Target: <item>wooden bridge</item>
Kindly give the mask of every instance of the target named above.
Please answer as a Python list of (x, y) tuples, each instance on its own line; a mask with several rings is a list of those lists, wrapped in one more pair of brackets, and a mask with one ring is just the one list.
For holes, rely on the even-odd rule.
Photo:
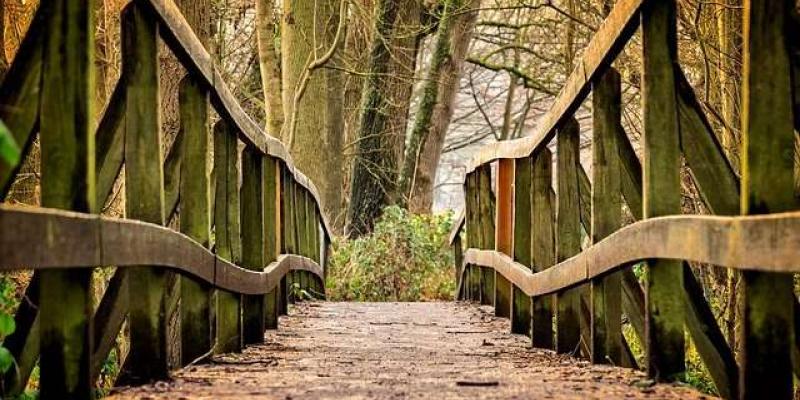
[[(465, 182), (466, 208), (452, 235), (459, 298), (493, 306), (497, 316), (510, 318), (510, 332), (528, 335), (536, 354), (568, 353), (601, 364), (637, 367), (620, 326), (625, 315), (646, 351), (646, 374), (662, 382), (676, 379), (685, 369), (685, 332), (692, 339), (722, 398), (793, 398), (793, 376), (800, 376), (796, 325), (800, 320), (792, 273), (800, 272), (800, 215), (795, 187), (795, 132), (800, 130), (800, 53), (795, 6), (790, 0), (746, 0), (742, 179), (725, 156), (678, 63), (674, 1), (618, 0), (554, 103), (530, 137), (486, 146), (470, 164)], [(41, 147), (42, 208), (0, 205), (0, 269), (33, 269), (35, 273), (16, 315), (17, 330), (3, 342), (18, 363), (2, 380), (5, 394), (20, 393), (39, 360), (41, 398), (90, 398), (98, 373), (126, 319), (130, 329), (130, 350), (121, 379), (132, 385), (168, 379), (171, 370), (252, 345), (263, 349), (264, 331), (276, 328), (298, 288), (322, 295), (330, 232), (314, 185), (295, 167), (287, 150), (247, 116), (233, 97), (212, 60), (171, 0), (135, 0), (122, 12), (123, 72), (98, 126), (93, 127), (93, 11), (86, 0), (44, 0), (0, 90), (0, 117), (27, 150), (38, 135)], [(743, 270), (741, 356), (737, 361), (721, 332), (688, 261)], [(620, 121), (620, 76), (610, 67), (640, 27), (643, 51), (643, 161), (638, 159)], [(162, 161), (157, 46), (161, 37), (188, 72), (180, 88), (181, 132)], [(591, 181), (579, 162), (579, 126), (573, 115), (590, 94), (594, 113)], [(681, 216), (680, 173), (683, 159), (710, 213), (726, 216)], [(98, 215), (124, 168), (126, 220)], [(496, 391), (497, 382), (463, 380), (465, 386), (486, 386), (469, 396), (545, 395), (520, 378), (522, 391)], [(92, 269), (100, 266), (117, 268), (97, 307), (92, 302)], [(359, 322), (345, 305), (316, 315), (305, 305), (300, 317), (325, 317), (329, 324)], [(179, 362), (169, 362), (168, 316), (180, 314)], [(4, 198), (17, 169), (0, 164), (0, 187)], [(462, 315), (461, 323), (482, 324), (463, 309), (449, 312), (446, 306), (430, 315)], [(600, 382), (610, 388), (619, 368), (603, 367)], [(213, 127), (213, 146), (209, 146), (209, 103), (220, 117)], [(517, 354), (516, 363), (542, 363), (536, 371), (557, 366)], [(644, 288), (631, 270), (636, 263), (645, 263)], [(623, 208), (641, 221), (622, 227)], [(365, 310), (363, 324), (397, 322), (373, 317)], [(179, 231), (164, 226), (179, 209)], [(521, 336), (504, 335), (497, 343), (512, 346)], [(625, 396), (624, 391), (600, 392), (596, 397)], [(582, 397), (560, 385), (554, 393)], [(432, 332), (427, 338), (462, 340)], [(456, 358), (448, 362), (468, 364), (470, 359)], [(407, 325), (414, 316), (397, 314)], [(386, 394), (366, 391), (363, 398)], [(467, 341), (457, 346), (486, 346)], [(551, 144), (555, 140), (555, 172)]]

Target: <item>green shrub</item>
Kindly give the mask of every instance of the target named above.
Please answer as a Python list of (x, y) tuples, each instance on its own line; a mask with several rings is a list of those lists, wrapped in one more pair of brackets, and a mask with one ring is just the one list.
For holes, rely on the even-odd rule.
[(412, 301), (451, 300), (455, 288), (453, 255), (446, 243), (452, 223), (452, 213), (440, 215), (415, 215), (395, 206), (385, 208), (383, 215), (377, 222), (373, 234), (351, 241), (341, 238), (334, 240), (327, 278), (327, 294), (329, 299), (343, 301)]

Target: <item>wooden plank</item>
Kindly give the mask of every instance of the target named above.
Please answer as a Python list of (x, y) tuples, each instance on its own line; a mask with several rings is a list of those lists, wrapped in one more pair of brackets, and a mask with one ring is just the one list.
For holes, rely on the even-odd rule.
[[(642, 31), (644, 55), (643, 91), (644, 125), (643, 145), (644, 149), (643, 176), (643, 213), (646, 218), (681, 213), (680, 156), (680, 142), (675, 77), (672, 65), (677, 59), (676, 19), (675, 0), (647, 3), (642, 10)], [(648, 376), (664, 381), (674, 380), (685, 370), (684, 353), (684, 334), (683, 269), (676, 266), (680, 262), (669, 260), (655, 260), (648, 263), (645, 286), (647, 294), (647, 342)]]
[[(494, 229), (490, 232), (494, 237), (495, 250), (513, 256), (514, 245), (513, 240), (514, 194), (514, 159), (500, 159), (498, 163), (496, 182), (496, 201), (490, 201), (489, 205), (494, 202)], [(497, 276), (493, 271), (484, 269), (484, 294), (488, 294), (494, 298), (492, 302), (494, 306), (496, 316), (511, 318), (513, 289), (508, 280), (501, 276)], [(482, 181), (488, 180), (491, 184), (490, 168), (484, 168), (486, 175), (481, 175)], [(491, 185), (481, 191), (481, 195), (491, 194)], [(483, 197), (481, 203), (483, 206)]]
[(617, 130), (618, 137), (617, 141), (622, 172), (621, 173), (621, 192), (627, 206), (633, 217), (638, 220), (642, 219), (643, 206), (642, 195), (642, 172), (641, 163), (633, 148), (630, 140), (622, 127), (620, 125)]
[[(18, 145), (22, 148), (22, 160), (26, 156), (38, 128), (40, 107), (40, 97), (45, 29), (29, 29), (19, 48), (15, 57), (0, 86), (0, 118), (9, 129)], [(18, 170), (22, 162), (12, 168), (0, 162), (0, 201), (5, 199)], [(32, 27), (42, 27), (46, 22), (46, 7), (40, 7), (36, 12), (31, 22)]]
[[(160, 125), (160, 104), (157, 44), (158, 28), (147, 11), (134, 4), (128, 6), (123, 12), (123, 68), (127, 77), (125, 135), (126, 210), (128, 218), (164, 225), (165, 220), (163, 212), (164, 207)], [(129, 284), (136, 289), (136, 300), (130, 302), (130, 328), (131, 344), (128, 364), (131, 369), (123, 373), (132, 384), (167, 378), (168, 374), (167, 340), (165, 310), (166, 271), (156, 267), (137, 269), (130, 273)]]
[[(559, 131), (557, 137), (557, 153), (558, 207), (556, 261), (561, 261), (565, 260), (581, 251), (580, 218), (580, 204), (578, 175), (579, 155), (579, 140), (580, 128), (577, 121), (572, 117)], [(581, 289), (567, 291), (556, 295), (557, 311), (556, 337), (555, 350), (560, 353), (571, 353), (576, 354), (579, 349), (581, 325), (580, 318), (580, 305)]]
[(125, 121), (124, 114), (126, 107), (125, 77), (120, 77), (105, 108), (95, 133), (96, 143), (96, 204), (102, 208), (111, 194), (115, 183), (122, 168), (124, 157), (124, 143), (125, 139), (124, 130)]
[(703, 113), (702, 108), (691, 87), (681, 69), (676, 65), (676, 76), (678, 88), (678, 100), (680, 123), (680, 141), (682, 153), (690, 170), (691, 175), (705, 203), (715, 215), (738, 215), (740, 194), (739, 181), (710, 124)]
[[(92, 46), (94, 29), (92, 15), (92, 1), (77, 1), (57, 0), (46, 3), (48, 17), (41, 27), (47, 33), (43, 50), (40, 115), (41, 169), (41, 200), (43, 206), (92, 213), (97, 211), (95, 204), (95, 180), (94, 137), (91, 126), (94, 85), (91, 70), (94, 66)], [(69, 269), (42, 271), (40, 286), (40, 393), (42, 397), (90, 398), (92, 385), (90, 369), (93, 307), (91, 269)]]
[[(264, 264), (266, 265), (276, 260), (280, 252), (280, 196), (280, 173), (281, 169), (279, 161), (272, 157), (264, 157), (263, 187), (264, 193), (263, 199), (264, 221), (263, 229), (264, 235)], [(265, 324), (265, 329), (278, 329), (278, 316), (280, 312), (280, 303), (281, 289), (277, 288), (265, 296), (264, 310)]]
[[(620, 177), (621, 170), (618, 153), (616, 128), (621, 122), (621, 83), (619, 73), (610, 68), (595, 84), (592, 97), (593, 123), (593, 137), (592, 141), (593, 159), (592, 213), (591, 238), (593, 243), (603, 239), (621, 227), (622, 210), (621, 206)], [(619, 366), (622, 362), (624, 350), (622, 332), (621, 275), (616, 273), (592, 281), (590, 287), (591, 322), (590, 355), (592, 363), (608, 363)]]
[(4, 339), (3, 346), (8, 349), (14, 358), (16, 366), (7, 372), (3, 378), (5, 393), (9, 395), (18, 395), (25, 390), (30, 376), (39, 359), (39, 313), (40, 273), (35, 272), (24, 294), (25, 301), (20, 302), (15, 315), (16, 330), (10, 335)]
[[(263, 156), (250, 146), (246, 146), (242, 155), (241, 220), (242, 266), (259, 272), (264, 268), (265, 260), (264, 185), (264, 161)], [(242, 296), (242, 319), (243, 341), (244, 345), (262, 343), (264, 339), (265, 321), (264, 310), (265, 296)]]
[[(183, 159), (179, 164), (179, 188), (181, 201), (180, 231), (205, 247), (210, 249), (211, 212), (210, 208), (209, 139), (208, 92), (201, 83), (190, 75), (182, 80), (179, 91), (181, 128), (178, 136), (183, 139), (173, 144), (173, 151), (180, 151)], [(211, 310), (213, 295), (211, 285), (186, 275), (180, 278), (181, 364), (186, 365), (209, 353), (213, 346), (212, 339)], [(165, 166), (166, 171), (172, 169)]]
[(109, 354), (116, 343), (117, 337), (128, 314), (129, 300), (128, 270), (124, 268), (117, 268), (109, 282), (94, 315), (93, 339), (94, 347), (91, 362), (91, 369), (92, 383), (96, 381)]
[[(216, 202), (214, 217), (216, 254), (221, 258), (237, 265), (242, 257), (240, 218), (239, 175), (238, 161), (239, 157), (236, 128), (223, 119), (216, 123), (214, 127), (214, 157), (216, 188), (215, 194)], [(219, 290), (217, 294), (216, 315), (216, 339), (214, 350), (215, 354), (230, 352), (240, 352), (242, 347), (241, 305), (240, 295), (229, 291)]]
[[(540, 272), (556, 263), (555, 247), (556, 243), (555, 228), (555, 208), (551, 197), (552, 187), (552, 154), (549, 149), (545, 148), (534, 154), (532, 170), (532, 197), (531, 202), (532, 212), (532, 247), (531, 254), (534, 265), (533, 271)], [(532, 302), (532, 344), (536, 347), (553, 349), (555, 345), (553, 338), (553, 323), (554, 305), (552, 296), (535, 297)]]
[[(798, 204), (794, 194), (794, 163), (795, 135), (793, 131), (791, 64), (788, 52), (790, 39), (787, 35), (788, 16), (792, 6), (791, 1), (746, 0), (744, 4), (744, 44), (743, 101), (742, 107), (743, 135), (741, 214), (765, 214), (797, 209)], [(743, 319), (739, 342), (742, 346), (740, 379), (742, 399), (769, 398), (790, 399), (793, 395), (792, 367), (790, 346), (795, 333), (792, 308), (786, 305), (794, 301), (792, 276), (779, 274), (744, 272), (742, 283)]]
[[(478, 180), (477, 173), (473, 172), (466, 176), (465, 191), (466, 196), (465, 201), (467, 224), (467, 248), (482, 248), (480, 229), (480, 216), (479, 204), (477, 194)], [(467, 265), (465, 299), (476, 301), (480, 301), (479, 292), (479, 268)]]
[[(513, 235), (513, 252), (514, 260), (533, 269), (532, 246), (532, 202), (533, 157), (515, 160), (514, 172)], [(512, 301), (511, 324), (512, 333), (532, 335), (532, 312), (531, 307), (532, 299), (524, 294), (518, 287), (512, 286), (513, 292)]]
[[(478, 174), (478, 188), (477, 192), (480, 212), (479, 216), (480, 220), (479, 226), (481, 237), (482, 246), (487, 249), (495, 249), (496, 232), (495, 228), (496, 218), (495, 220), (496, 205), (495, 196), (492, 185), (491, 171), (492, 167), (488, 164), (479, 169)], [(481, 304), (493, 305), (495, 309), (495, 315), (503, 317), (507, 317), (510, 310), (510, 304), (507, 297), (495, 298), (495, 276), (494, 271), (484, 268), (480, 269), (480, 296)]]

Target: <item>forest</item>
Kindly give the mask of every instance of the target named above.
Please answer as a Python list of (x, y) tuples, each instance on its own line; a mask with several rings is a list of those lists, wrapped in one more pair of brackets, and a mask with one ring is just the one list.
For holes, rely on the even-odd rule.
[[(326, 284), (328, 299), (351, 301), (420, 301), (453, 300), (461, 278), (453, 278), (454, 257), (446, 241), (469, 202), (466, 183), (475, 167), (469, 163), (484, 145), (531, 137), (577, 69), (583, 68), (583, 53), (617, 2), (613, 0), (173, 0), (235, 98), (263, 131), (282, 143), (298, 168), (317, 187), (320, 217), (330, 224), (333, 244)], [(745, 0), (676, 0), (677, 88), (692, 94), (690, 105), (711, 130), (738, 182), (744, 159), (745, 4)], [(121, 16), (129, 0), (90, 0), (94, 39), (92, 76), (95, 92), (91, 101), (91, 126), (100, 126), (126, 73)], [(179, 171), (185, 137), (181, 116), (184, 79), (191, 73), (162, 39), (158, 43), (161, 151), (167, 192), (169, 169)], [(727, 344), (736, 358), (742, 354), (742, 272), (705, 263), (688, 263)], [(639, 28), (609, 66), (618, 73), (621, 128), (639, 159), (644, 158), (644, 38)], [(19, 169), (2, 193), (4, 204), (42, 207), (42, 152), (39, 139), (19, 144), (0, 119), (0, 162)], [(9, 70), (28, 32), (37, 28), (38, 0), (0, 0), (0, 83)], [(732, 210), (712, 210), (686, 157), (680, 159), (678, 215), (739, 214), (738, 202)], [(31, 271), (0, 272), (0, 339), (14, 332), (14, 312), (24, 299)], [(593, 93), (574, 112), (578, 141), (577, 165), (582, 166), (588, 185), (596, 184), (593, 178), (594, 114)], [(800, 1), (786, 0), (790, 7), (788, 42), (793, 65), (794, 127), (800, 126)], [(96, 212), (105, 216), (126, 218), (131, 211), (126, 209), (126, 176), (117, 172), (108, 179), (110, 191)], [(721, 395), (691, 342), (687, 341), (687, 373), (681, 380), (705, 393)], [(128, 351), (129, 335), (123, 328), (100, 372), (100, 387), (113, 387)], [(633, 322), (623, 319), (622, 330), (639, 365), (646, 365), (644, 345), (634, 333)], [(115, 269), (97, 269), (91, 274), (94, 304), (99, 303)], [(794, 195), (800, 197), (800, 136), (795, 136), (793, 152)], [(621, 228), (642, 217), (617, 196)], [(185, 221), (180, 205), (166, 212), (165, 226), (178, 230)], [(590, 229), (583, 229), (576, 240), (579, 250), (589, 248), (596, 239)], [(0, 371), (7, 372), (14, 361), (0, 345)], [(647, 278), (644, 263), (633, 266), (637, 280), (644, 284)], [(37, 392), (37, 370), (27, 384), (28, 394)], [(177, 313), (170, 316), (169, 332), (179, 331)], [(297, 297), (316, 298), (320, 294), (306, 287)], [(210, 121), (225, 119), (219, 112), (208, 109)], [(493, 167), (489, 181), (500, 181), (499, 167)], [(468, 214), (464, 241), (472, 234)], [(556, 188), (562, 176), (550, 177)], [(546, 146), (557, 153), (556, 140)], [(167, 284), (179, 287), (177, 278)]]

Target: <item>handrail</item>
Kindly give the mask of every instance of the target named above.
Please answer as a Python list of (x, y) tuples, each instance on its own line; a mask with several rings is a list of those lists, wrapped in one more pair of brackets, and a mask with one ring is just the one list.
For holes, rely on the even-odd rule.
[(516, 262), (509, 256), (493, 250), (468, 249), (464, 255), (463, 265), (475, 265), (492, 268), (502, 275), (528, 296), (534, 297), (552, 294), (588, 282), (593, 279), (620, 269), (634, 262), (650, 259), (668, 259), (685, 260), (750, 271), (798, 273), (800, 267), (800, 212), (784, 213), (754, 216), (734, 217), (704, 216), (673, 216), (656, 218), (640, 221), (625, 227), (573, 257), (540, 272), (532, 273), (528, 267)]
[(0, 231), (10, 233), (0, 238), (0, 271), (23, 269), (42, 269), (108, 266), (133, 267), (144, 265), (167, 267), (190, 275), (216, 287), (238, 293), (254, 295), (266, 294), (272, 291), (286, 272), (293, 270), (309, 271), (322, 279), (324, 275), (322, 268), (313, 260), (299, 255), (281, 255), (261, 272), (241, 268), (210, 252), (200, 244), (183, 234), (159, 225), (130, 220), (52, 209), (15, 206), (0, 204)]
[(466, 174), (472, 173), (479, 166), (501, 158), (511, 159), (528, 157), (538, 149), (552, 140), (559, 125), (578, 108), (580, 104), (587, 97), (594, 79), (605, 70), (617, 56), (639, 24), (640, 9), (646, 0), (619, 0), (594, 35), (576, 66), (549, 110), (538, 122), (532, 135), (517, 139), (485, 144), (466, 166)]
[[(241, 134), (240, 139), (253, 146), (263, 153), (282, 160), (293, 174), (296, 181), (311, 193), (322, 211), (323, 205), (317, 189), (313, 182), (297, 168), (289, 152), (281, 141), (271, 136), (244, 111), (221, 76), (217, 66), (173, 0), (136, 0), (152, 11), (163, 29), (159, 33), (184, 66), (201, 77), (210, 90), (212, 99), (218, 111), (224, 113), (236, 126)], [(325, 231), (329, 238), (332, 233), (327, 216), (321, 213)]]

